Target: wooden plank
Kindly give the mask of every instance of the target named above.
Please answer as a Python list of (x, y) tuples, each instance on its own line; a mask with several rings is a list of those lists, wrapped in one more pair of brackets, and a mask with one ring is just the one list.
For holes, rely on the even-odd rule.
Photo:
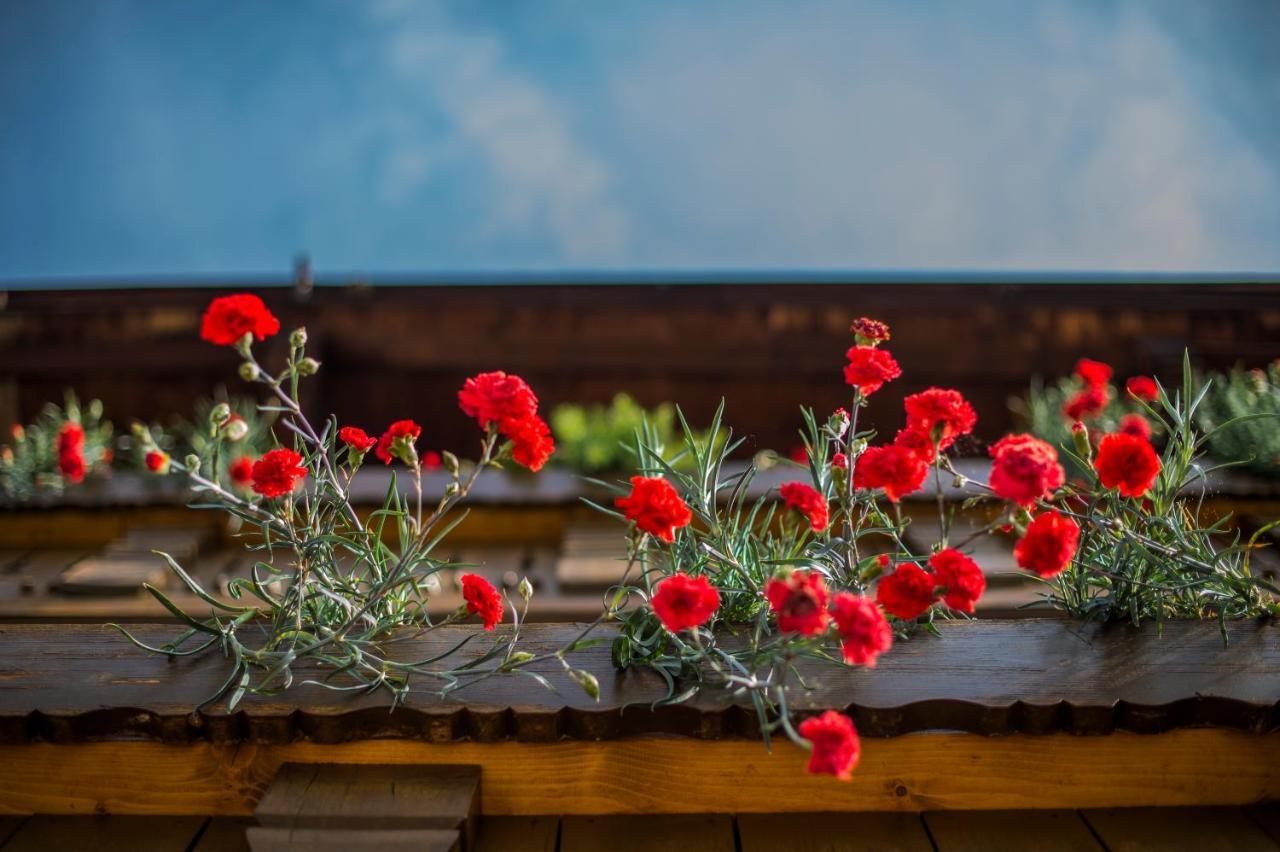
[(560, 819), (556, 816), (486, 816), (478, 821), (475, 852), (557, 852), (559, 838)]
[(87, 558), (76, 563), (63, 572), (56, 585), (56, 590), (64, 594), (97, 596), (144, 595), (143, 583), (162, 589), (168, 585), (169, 569), (160, 558), (151, 554), (142, 555), (119, 553), (111, 553)]
[(250, 849), (254, 852), (458, 852), (463, 849), (458, 831), (419, 829), (371, 829), (250, 827), (246, 833)]
[(1280, 843), (1280, 803), (1271, 802), (1254, 805), (1245, 808), (1246, 812), (1273, 841)]
[(27, 821), (28, 817), (22, 816), (4, 816), (0, 818), (0, 848), (20, 829), (20, 827)]
[(570, 816), (562, 819), (560, 852), (596, 852), (607, 849), (611, 852), (686, 852), (693, 849), (702, 852), (735, 852), (733, 819), (725, 815), (687, 815), (656, 818), (644, 815), (626, 816)]
[(228, 817), (216, 816), (209, 820), (190, 852), (249, 852), (250, 848), (246, 836), (246, 829), (256, 824), (250, 817)]
[(1111, 852), (1153, 852), (1170, 849), (1192, 849), (1203, 852), (1272, 852), (1280, 847), (1240, 808), (1187, 807), (1175, 809), (1139, 808), (1086, 810), (1082, 814), (1097, 835)]
[(18, 830), (4, 847), (5, 852), (47, 852), (51, 850), (75, 850), (79, 852), (133, 852), (142, 848), (159, 852), (186, 852), (205, 822), (205, 818), (198, 816), (120, 816), (116, 815), (70, 816), (41, 814), (32, 817)]
[(920, 815), (903, 813), (866, 813), (854, 814), (808, 813), (804, 814), (744, 814), (737, 817), (740, 852), (843, 852), (869, 852), (875, 850), (910, 852), (934, 852)]
[(300, 764), (290, 763), (281, 766), (254, 812), (259, 824), (274, 828), (443, 830), (462, 833), (470, 843), (474, 838), (476, 815), (479, 809), (480, 771), (476, 766), (446, 765), (425, 766)]
[(168, 554), (181, 563), (193, 559), (205, 548), (211, 544), (214, 537), (212, 527), (206, 524), (198, 526), (177, 527), (145, 526), (131, 526), (123, 536), (107, 545), (105, 551), (114, 553), (149, 554), (157, 550)]
[(84, 550), (73, 550), (56, 549), (29, 551), (7, 567), (4, 581), (5, 598), (20, 605), (46, 593), (52, 585), (56, 583), (63, 571), (89, 554)]
[[(426, 418), (456, 391), (459, 378), (499, 364), (518, 365), (546, 402), (600, 399), (625, 386), (647, 404), (676, 399), (699, 423), (725, 394), (736, 431), (785, 449), (795, 438), (795, 405), (808, 402), (822, 412), (847, 401), (838, 375), (852, 305), (893, 325), (895, 353), (913, 387), (956, 384), (975, 399), (984, 436), (997, 435), (1012, 423), (1005, 399), (1026, 389), (1029, 374), (1063, 375), (1083, 352), (1113, 363), (1120, 377), (1143, 372), (1175, 377), (1183, 345), (1187, 344), (1209, 367), (1262, 363), (1274, 356), (1275, 284), (1126, 282), (1119, 286), (1056, 282), (854, 281), (821, 285), (780, 278), (772, 282), (700, 283), (497, 283), (484, 287), (317, 288), (307, 304), (293, 304), (273, 290), (264, 294), (287, 328), (304, 321), (316, 340), (325, 339), (322, 410), (375, 427), (402, 416)], [(102, 396), (108, 410), (148, 419), (163, 417), (229, 375), (228, 353), (200, 343), (195, 330), (209, 291), (148, 290), (145, 300), (123, 288), (100, 293), (11, 292), (5, 321), (12, 329), (0, 350), (7, 375), (19, 382), (19, 404), (28, 412), (69, 384)], [(475, 424), (456, 413), (433, 419), (432, 443), (455, 450), (475, 447)], [(887, 424), (900, 422), (900, 393), (874, 395), (868, 422)], [(279, 353), (280, 336), (266, 346)]]
[[(576, 687), (554, 659), (535, 667), (557, 690), (538, 689), (525, 678), (491, 678), (468, 688), (465, 701), (443, 700), (418, 691), (391, 711), (386, 695), (341, 693), (302, 682), (319, 672), (297, 667), (294, 687), (280, 695), (248, 696), (232, 715), (219, 703), (194, 711), (226, 679), (228, 662), (217, 654), (174, 660), (142, 653), (104, 626), (4, 625), (0, 627), (0, 742), (17, 743), (38, 739), (62, 742), (111, 736), (187, 741), (287, 743), (302, 737), (327, 743), (393, 736), (442, 742), (460, 739), (554, 741), (567, 737), (593, 740), (648, 733), (678, 734), (704, 738), (759, 735), (752, 707), (709, 691), (679, 706), (650, 706), (667, 692), (661, 678), (643, 669), (614, 672), (608, 642), (575, 653), (574, 666), (598, 673), (601, 692), (598, 704)], [(1274, 731), (1280, 714), (1280, 626), (1259, 619), (1233, 623), (1225, 646), (1214, 622), (1167, 622), (1163, 628), (1085, 625), (1055, 619), (944, 623), (941, 638), (922, 636), (897, 643), (874, 670), (803, 665), (814, 681), (813, 689), (794, 694), (792, 706), (801, 711), (835, 708), (850, 712), (863, 736), (888, 736), (942, 729), (984, 734), (1071, 732), (1097, 734), (1120, 730), (1151, 733), (1189, 726), (1229, 727), (1252, 732)], [(438, 654), (478, 628), (451, 625), (396, 644), (397, 653), (416, 660)], [(522, 632), (522, 650), (543, 654), (562, 648), (579, 630), (573, 625), (528, 625)], [(137, 636), (156, 645), (175, 635), (172, 626), (137, 626)], [(458, 662), (483, 652), (487, 640), (466, 646)], [(614, 628), (606, 625), (596, 635), (607, 640)]]
[[(331, 745), (297, 742), (286, 745), (167, 745), (144, 741), (0, 746), (0, 813), (97, 813), (249, 815), (283, 762), (479, 765), (484, 781), (482, 813), (493, 815), (633, 813), (810, 813), (816, 803), (834, 812), (1210, 805), (1239, 805), (1280, 798), (1280, 735), (1256, 736), (1228, 730), (1188, 729), (1154, 736), (1120, 733), (1098, 738), (1068, 735), (987, 737), (942, 733), (864, 740), (862, 761), (848, 784), (805, 774), (806, 752), (783, 742), (767, 752), (759, 741), (733, 740), (711, 741), (659, 736), (592, 742), (566, 740), (554, 743), (431, 743), (386, 739)], [(619, 783), (619, 767), (626, 767), (627, 783)]]
[(1045, 852), (1085, 852), (1103, 849), (1078, 813), (1073, 810), (989, 811), (950, 811), (925, 813), (924, 821), (939, 852), (1020, 852), (1029, 848)]

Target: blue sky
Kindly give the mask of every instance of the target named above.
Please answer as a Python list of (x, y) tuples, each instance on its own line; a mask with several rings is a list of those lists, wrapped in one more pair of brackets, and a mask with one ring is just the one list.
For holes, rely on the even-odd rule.
[(323, 0), (308, 3), (10, 0), (0, 3), (0, 281), (46, 276), (282, 274), (298, 252), (307, 252), (321, 275), (503, 270), (841, 269), (1279, 271), (1280, 262), (1280, 4), (1271, 2), (880, 2), (420, 3)]

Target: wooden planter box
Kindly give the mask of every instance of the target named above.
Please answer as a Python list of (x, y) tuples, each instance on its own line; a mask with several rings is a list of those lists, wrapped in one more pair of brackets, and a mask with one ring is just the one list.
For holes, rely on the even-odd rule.
[[(795, 706), (805, 711), (831, 707), (851, 713), (863, 737), (863, 758), (850, 783), (804, 774), (805, 752), (782, 740), (769, 752), (759, 740), (751, 708), (708, 695), (685, 705), (652, 707), (665, 691), (658, 678), (642, 671), (617, 673), (603, 645), (579, 653), (574, 663), (597, 674), (602, 691), (597, 705), (552, 666), (544, 670), (558, 692), (548, 692), (525, 677), (491, 678), (448, 702), (417, 698), (391, 712), (385, 695), (353, 696), (302, 684), (277, 698), (250, 698), (233, 714), (220, 705), (194, 709), (227, 675), (222, 658), (172, 661), (142, 653), (104, 626), (11, 625), (0, 631), (0, 813), (250, 814), (283, 763), (462, 764), (479, 767), (483, 814), (720, 813), (1045, 808), (1251, 803), (1280, 797), (1280, 630), (1268, 621), (1232, 622), (1226, 647), (1215, 623), (1168, 623), (1163, 629), (1089, 626), (1056, 621), (954, 623), (943, 627), (944, 637), (900, 642), (875, 670), (813, 669), (810, 693), (796, 693)], [(573, 625), (530, 625), (523, 641), (527, 650), (559, 648), (574, 631)], [(404, 644), (404, 654), (418, 658), (470, 628), (449, 628)], [(144, 641), (163, 641), (175, 628), (167, 625), (139, 628)]]

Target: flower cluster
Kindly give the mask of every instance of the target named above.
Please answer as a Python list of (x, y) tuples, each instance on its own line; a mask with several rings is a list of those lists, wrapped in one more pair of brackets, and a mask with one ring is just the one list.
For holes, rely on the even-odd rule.
[(103, 419), (102, 404), (95, 400), (82, 407), (73, 393), (68, 392), (63, 406), (50, 403), (42, 409), (35, 421), (26, 425), (13, 423), (8, 430), (8, 442), (0, 447), (0, 498), (21, 502), (43, 494), (60, 494), (69, 487), (80, 484), (96, 472), (105, 472), (113, 462), (112, 425)]
[[(1126, 383), (1127, 402), (1151, 429), (1103, 419), (1115, 396), (1110, 366), (1084, 359), (1070, 383), (1072, 397), (1051, 412), (1058, 421), (1071, 417), (1064, 444), (1022, 432), (992, 441), (987, 483), (957, 472), (951, 455), (978, 441), (976, 411), (958, 390), (932, 387), (903, 399), (903, 422), (887, 442), (859, 421), (870, 397), (901, 376), (886, 324), (865, 318), (854, 321), (843, 374), (852, 391), (848, 405), (822, 420), (804, 408), (803, 445), (794, 463), (772, 456), (735, 469), (725, 464), (741, 443), (722, 422), (723, 405), (704, 433), (682, 424), (681, 449), (669, 456), (658, 432), (642, 423), (634, 441), (635, 475), (615, 485), (612, 503), (596, 506), (627, 525), (628, 563), (599, 617), (565, 647), (539, 655), (515, 650), (524, 613), (479, 573), (464, 573), (433, 550), (460, 519), (454, 512), (484, 470), (508, 460), (537, 471), (555, 449), (532, 387), (517, 375), (490, 371), (465, 379), (456, 400), (481, 429), (479, 457), (467, 463), (446, 452), (417, 452), (424, 428), (411, 419), (398, 419), (376, 437), (357, 425), (312, 424), (298, 400), (298, 386), (321, 366), (305, 354), (306, 330), (292, 331), (284, 371), (266, 371), (253, 355), (254, 342), (279, 332), (279, 322), (257, 298), (244, 294), (215, 300), (205, 315), (201, 336), (240, 354), (240, 376), (271, 397), (289, 444), (230, 452), (249, 427), (237, 426), (228, 405), (215, 406), (206, 418), (212, 447), (179, 459), (138, 429), (148, 469), (174, 471), (259, 534), (253, 546), (263, 557), (248, 576), (231, 581), (229, 600), (212, 596), (170, 559), (179, 581), (211, 610), (206, 618), (187, 615), (155, 588), (147, 589), (184, 621), (185, 633), (158, 651), (178, 656), (217, 648), (233, 666), (225, 686), (232, 708), (244, 693), (287, 688), (297, 663), (331, 669), (321, 685), (353, 690), (387, 689), (400, 702), (414, 684), (443, 697), (468, 684), (537, 663), (559, 665), (590, 697), (600, 695), (595, 676), (572, 668), (572, 655), (605, 620), (619, 625), (610, 650), (617, 667), (650, 666), (670, 687), (665, 703), (687, 701), (705, 686), (751, 703), (766, 738), (779, 733), (810, 752), (808, 771), (847, 780), (859, 761), (860, 743), (853, 719), (833, 709), (794, 722), (789, 695), (815, 665), (875, 668), (896, 642), (980, 611), (988, 577), (968, 550), (977, 535), (1013, 535), (1017, 566), (1046, 584), (1046, 601), (1091, 619), (1239, 615), (1270, 610), (1249, 570), (1246, 544), (1218, 551), (1210, 529), (1198, 528), (1184, 493), (1199, 472), (1189, 364), (1180, 401), (1138, 377)], [(467, 642), (429, 661), (406, 663), (384, 655), (388, 632), (405, 625), (427, 631), (475, 617), (493, 645), (453, 661)], [(398, 461), (410, 468), (415, 501), (403, 497), (395, 478), (382, 508), (364, 517), (349, 502), (349, 485), (369, 452), (386, 465)], [(938, 510), (937, 537), (910, 545), (900, 501), (924, 489), (930, 473)], [(86, 441), (72, 417), (50, 439), (64, 477), (76, 475)], [(971, 536), (955, 536), (943, 476), (974, 505), (982, 504), (984, 526)], [(754, 497), (748, 487), (766, 462), (809, 473)], [(433, 508), (423, 500), (423, 469), (444, 468), (449, 482)], [(229, 458), (228, 483), (207, 472), (218, 457)], [(527, 610), (532, 588), (526, 579), (517, 588)], [(1152, 433), (1168, 437), (1162, 456), (1152, 443)]]
[[(1082, 357), (1077, 363), (1072, 375), (1049, 387), (1036, 383), (1026, 399), (1017, 404), (1032, 433), (1064, 452), (1074, 450), (1073, 431), (1078, 423), (1086, 428), (1095, 446), (1101, 436), (1118, 432), (1153, 441), (1163, 438), (1163, 431), (1153, 406), (1158, 406), (1161, 385), (1151, 376), (1138, 375), (1128, 378), (1119, 390), (1112, 382), (1114, 371), (1110, 364)], [(1069, 473), (1085, 474), (1084, 466), (1074, 459), (1066, 458), (1063, 465)]]
[(478, 374), (467, 380), (457, 396), (464, 413), (475, 418), (482, 429), (495, 430), (510, 442), (512, 459), (532, 471), (541, 470), (556, 448), (549, 427), (537, 413), (538, 401), (533, 391), (522, 378), (499, 371)]
[[(462, 572), (435, 550), (460, 517), (456, 510), (485, 468), (496, 466), (507, 447), (499, 447), (499, 437), (508, 438), (513, 459), (533, 469), (541, 467), (552, 449), (531, 388), (519, 377), (493, 372), (466, 380), (459, 402), (484, 427), (478, 460), (463, 463), (451, 454), (416, 451), (422, 428), (414, 420), (400, 419), (375, 438), (358, 426), (339, 426), (332, 418), (318, 428), (305, 414), (298, 395), (302, 380), (315, 375), (321, 365), (306, 355), (307, 332), (299, 327), (289, 334), (287, 360), (283, 371), (266, 370), (255, 357), (253, 344), (278, 332), (281, 324), (257, 296), (240, 294), (215, 298), (204, 315), (200, 335), (211, 343), (234, 348), (242, 360), (239, 376), (272, 399), (262, 410), (279, 413), (288, 443), (258, 450), (244, 444), (255, 429), (248, 416), (221, 402), (210, 407), (198, 431), (208, 439), (182, 459), (168, 453), (158, 430), (136, 423), (133, 438), (152, 474), (180, 473), (202, 498), (201, 506), (219, 506), (239, 519), (259, 558), (249, 576), (232, 579), (226, 597), (212, 596), (170, 557), (165, 556), (185, 590), (211, 608), (207, 617), (186, 614), (158, 588), (146, 589), (184, 622), (186, 631), (166, 645), (151, 649), (122, 629), (139, 646), (178, 657), (215, 649), (226, 655), (233, 669), (221, 691), (232, 709), (247, 692), (275, 691), (290, 686), (293, 666), (305, 663), (331, 670), (318, 684), (342, 690), (388, 689), (395, 703), (407, 696), (411, 683), (442, 696), (469, 683), (519, 669), (542, 657), (515, 650), (532, 591), (527, 579), (517, 586), (525, 608), (517, 610), (483, 575)], [(475, 616), (488, 632), (503, 622), (510, 607), (512, 630), (496, 637), (490, 650), (463, 653), (462, 645), (424, 662), (402, 662), (388, 656), (382, 645), (390, 632), (405, 626), (427, 631)], [(367, 516), (357, 512), (348, 495), (352, 480), (369, 452), (386, 464), (398, 459), (411, 469), (416, 502), (406, 501), (394, 481), (381, 508)], [(70, 422), (58, 434), (57, 445), (67, 476), (83, 476), (83, 431)], [(450, 480), (433, 508), (424, 504), (422, 470), (447, 465)], [(589, 675), (572, 669), (566, 661), (576, 642), (554, 654), (574, 679), (589, 685)], [(448, 597), (451, 582), (461, 597), (454, 606)], [(383, 529), (399, 529), (399, 536), (382, 535)]]
[[(891, 338), (887, 325), (866, 318), (853, 322), (854, 345), (846, 351), (845, 380), (853, 391), (849, 406), (821, 420), (805, 409), (804, 444), (785, 461), (766, 455), (739, 474), (726, 473), (725, 461), (736, 441), (713, 447), (686, 428), (688, 471), (668, 463), (650, 432), (636, 435), (637, 475), (620, 485), (613, 505), (631, 530), (629, 565), (605, 615), (622, 623), (612, 651), (617, 666), (653, 666), (673, 684), (671, 700), (685, 700), (706, 683), (752, 699), (765, 735), (780, 732), (811, 751), (809, 771), (847, 779), (859, 759), (858, 735), (852, 720), (834, 710), (792, 725), (786, 697), (805, 665), (875, 666), (898, 638), (979, 612), (988, 576), (967, 549), (976, 536), (1013, 534), (1016, 565), (1047, 585), (1046, 601), (1090, 617), (1136, 619), (1210, 601), (1232, 612), (1257, 612), (1264, 606), (1247, 573), (1212, 568), (1240, 562), (1215, 556), (1205, 535), (1169, 533), (1186, 514), (1179, 495), (1189, 478), (1195, 442), (1162, 460), (1143, 425), (1158, 420), (1152, 401), (1167, 407), (1176, 424), (1158, 428), (1173, 437), (1188, 435), (1187, 411), (1171, 405), (1155, 381), (1137, 376), (1125, 385), (1133, 419), (1092, 439), (1089, 426), (1103, 423), (1096, 414), (1115, 397), (1109, 365), (1083, 358), (1077, 366), (1067, 415), (1083, 417), (1061, 447), (1028, 432), (1005, 435), (989, 443), (990, 475), (985, 483), (960, 474), (950, 459), (961, 444), (976, 442), (977, 412), (956, 389), (931, 387), (903, 400), (904, 421), (890, 441), (876, 443), (874, 430), (860, 431), (858, 420), (870, 397), (903, 374), (898, 362), (882, 345)], [(920, 551), (908, 546), (899, 501), (926, 488), (930, 472), (938, 506), (938, 541)], [(1142, 600), (1143, 568), (1128, 578), (1134, 558), (1182, 566), (1154, 608), (1120, 611)], [(944, 475), (974, 505), (985, 504), (983, 527), (959, 541), (951, 537), (952, 514), (941, 487)], [(763, 463), (805, 467), (809, 480), (787, 482), (765, 496), (748, 501), (746, 487)], [(677, 675), (695, 687), (675, 695)], [(1081, 467), (1081, 477), (1069, 479), (1066, 462)], [(722, 430), (720, 410), (710, 424), (713, 435)], [(1205, 598), (1184, 592), (1188, 585), (1205, 590)], [(641, 604), (624, 612), (628, 599)]]

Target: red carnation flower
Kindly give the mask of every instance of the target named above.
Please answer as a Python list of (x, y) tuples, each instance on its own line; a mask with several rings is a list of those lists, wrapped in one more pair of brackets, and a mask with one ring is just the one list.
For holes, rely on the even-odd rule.
[(854, 476), (854, 487), (868, 489), (883, 488), (886, 496), (891, 502), (898, 502), (903, 496), (919, 489), (927, 476), (928, 465), (916, 452), (894, 445), (867, 448), (857, 461)]
[(240, 486), (245, 487), (249, 486), (252, 482), (253, 476), (252, 470), (254, 461), (250, 457), (243, 456), (238, 458), (229, 466), (228, 471), (229, 476), (233, 483)]
[(615, 498), (615, 507), (622, 509), (627, 520), (634, 521), (638, 529), (668, 543), (674, 542), (674, 530), (686, 526), (692, 521), (692, 512), (673, 486), (662, 477), (649, 477), (633, 476), (631, 480), (632, 490), (628, 496)]
[(803, 635), (817, 635), (825, 630), (831, 617), (827, 611), (828, 595), (823, 576), (816, 572), (798, 570), (785, 579), (771, 579), (766, 585), (765, 594), (776, 617), (779, 630), (786, 633), (797, 633)]
[(1007, 435), (991, 447), (989, 452), (993, 460), (988, 484), (998, 496), (1027, 508), (1064, 484), (1065, 476), (1056, 449), (1046, 442), (1028, 434)]
[(869, 396), (889, 381), (898, 378), (901, 374), (901, 370), (895, 359), (888, 351), (866, 346), (854, 346), (846, 352), (849, 362), (844, 369), (845, 382), (851, 386), (859, 388), (863, 396)]
[(1138, 399), (1149, 402), (1157, 399), (1159, 391), (1156, 381), (1152, 378), (1144, 376), (1136, 376), (1129, 379), (1126, 384), (1127, 392)]
[(421, 428), (415, 421), (406, 419), (394, 422), (387, 429), (378, 440), (374, 455), (385, 464), (389, 465), (397, 457), (407, 465), (412, 465), (414, 457), (411, 453), (415, 442), (421, 434)]
[(424, 470), (429, 471), (439, 470), (443, 464), (443, 457), (439, 452), (432, 450), (427, 450), (421, 456), (421, 465)]
[(84, 429), (77, 423), (68, 420), (61, 427), (57, 436), (57, 450), (59, 454), (77, 452), (83, 449), (85, 438)]
[(858, 344), (868, 346), (872, 346), (890, 339), (890, 330), (887, 324), (869, 318), (863, 317), (853, 321), (850, 330), (854, 335)]
[(464, 574), (460, 578), (467, 614), (477, 614), (481, 617), (485, 631), (490, 631), (502, 621), (504, 610), (503, 600), (492, 584), (484, 578), (474, 574)]
[(848, 464), (848, 460), (846, 454), (842, 452), (838, 452), (833, 455), (831, 462), (832, 469), (847, 470)]
[(935, 578), (912, 562), (900, 563), (893, 573), (883, 576), (878, 583), (876, 591), (877, 602), (889, 613), (901, 619), (911, 620), (918, 617), (930, 608), (937, 599)]
[(57, 436), (56, 447), (59, 472), (69, 482), (73, 484), (81, 482), (87, 474), (87, 464), (83, 455), (83, 449), (85, 438), (83, 428), (75, 422), (67, 421), (62, 425)]
[(842, 642), (842, 657), (849, 665), (864, 665), (870, 668), (875, 667), (877, 656), (889, 650), (893, 640), (892, 630), (880, 609), (869, 599), (846, 592), (835, 595), (832, 605), (832, 615)]
[(162, 451), (157, 450), (153, 450), (146, 453), (144, 459), (145, 465), (149, 471), (160, 474), (164, 474), (168, 473), (170, 462), (170, 458), (168, 454)]
[(936, 448), (931, 435), (918, 429), (908, 428), (897, 431), (893, 444), (916, 454), (928, 465), (934, 463), (936, 456)]
[(973, 613), (977, 601), (985, 590), (986, 584), (985, 577), (980, 567), (973, 559), (953, 548), (947, 548), (931, 556), (929, 563), (933, 569), (936, 582), (945, 587), (944, 600), (948, 606), (960, 612)]
[(937, 442), (939, 449), (945, 450), (953, 444), (958, 437), (971, 433), (976, 423), (976, 414), (969, 402), (956, 390), (933, 387), (905, 398), (904, 405), (907, 417), (907, 429), (921, 432), (928, 435)]
[(1118, 431), (1122, 433), (1140, 438), (1145, 441), (1150, 441), (1152, 433), (1150, 424), (1142, 415), (1135, 413), (1130, 413), (1121, 418)]
[(720, 596), (716, 588), (704, 577), (695, 578), (680, 572), (660, 581), (651, 602), (654, 612), (665, 627), (672, 632), (703, 625), (715, 614), (720, 602)]
[(535, 415), (531, 415), (518, 419), (501, 421), (500, 432), (513, 442), (512, 459), (532, 471), (539, 471), (554, 453), (555, 445), (549, 427), (542, 419)]
[(836, 711), (828, 710), (821, 715), (804, 720), (798, 727), (798, 733), (811, 743), (812, 751), (807, 767), (808, 774), (830, 774), (841, 780), (849, 780), (860, 755), (860, 742), (852, 720)]
[(1100, 481), (1104, 488), (1117, 488), (1123, 496), (1136, 498), (1145, 495), (1159, 474), (1161, 467), (1160, 459), (1148, 441), (1132, 435), (1121, 433), (1105, 435), (1099, 443), (1094, 465)]
[(1113, 372), (1112, 368), (1104, 362), (1083, 358), (1078, 361), (1074, 373), (1087, 386), (1096, 388), (1105, 386), (1109, 381)]
[(501, 423), (505, 421), (522, 421), (536, 414), (538, 400), (529, 385), (520, 377), (500, 371), (479, 374), (466, 380), (458, 394), (459, 404), (464, 413), (475, 418), (482, 429), (493, 423)]
[(812, 530), (816, 532), (824, 530), (827, 526), (829, 519), (829, 508), (826, 499), (817, 491), (809, 485), (799, 482), (791, 482), (780, 487), (780, 495), (789, 509), (794, 509), (807, 519)]
[(219, 345), (233, 345), (247, 334), (252, 334), (256, 339), (261, 340), (277, 333), (280, 328), (279, 320), (269, 311), (258, 296), (251, 294), (236, 294), (213, 299), (202, 319), (201, 336), (205, 341)]
[(60, 456), (58, 462), (59, 471), (66, 480), (73, 484), (80, 483), (85, 477), (88, 471), (87, 464), (83, 456), (78, 453), (68, 453)]
[(1090, 386), (1083, 389), (1064, 404), (1063, 411), (1064, 416), (1073, 421), (1078, 421), (1095, 416), (1105, 409), (1108, 401), (1108, 393), (1105, 385), (1100, 386)]
[(349, 447), (361, 453), (367, 452), (377, 444), (378, 440), (368, 435), (362, 428), (350, 426), (339, 428), (338, 439)]
[(307, 477), (308, 471), (302, 464), (302, 456), (291, 449), (279, 448), (266, 453), (254, 463), (251, 470), (252, 486), (255, 492), (269, 498), (273, 498), (292, 493), (298, 482)]
[(1069, 566), (1077, 550), (1080, 534), (1080, 527), (1074, 519), (1051, 510), (1037, 515), (1028, 526), (1025, 534), (1014, 546), (1014, 556), (1019, 567), (1032, 572), (1043, 578), (1048, 578), (1060, 573)]

